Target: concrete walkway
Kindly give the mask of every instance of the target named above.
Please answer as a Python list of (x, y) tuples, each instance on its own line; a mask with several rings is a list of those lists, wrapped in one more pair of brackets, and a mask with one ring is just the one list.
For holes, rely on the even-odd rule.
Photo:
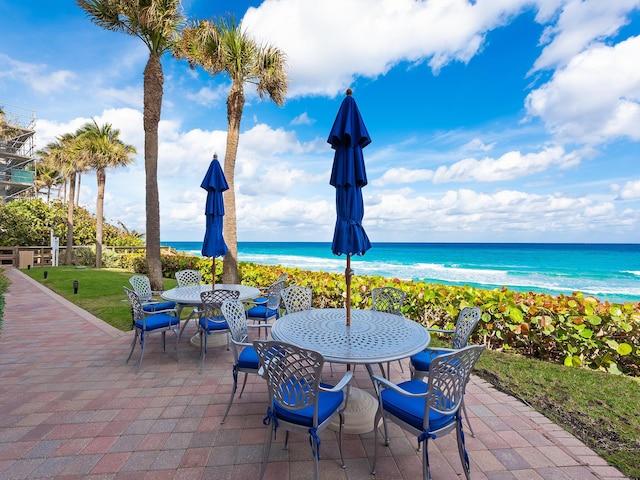
[[(243, 397), (235, 400), (225, 425), (219, 425), (232, 385), (232, 354), (223, 347), (209, 348), (203, 373), (198, 373), (199, 351), (188, 344), (189, 334), (183, 337), (179, 364), (170, 348), (163, 354), (159, 335), (150, 337), (140, 375), (135, 374), (139, 348), (128, 366), (124, 364), (134, 332), (120, 332), (49, 291), (14, 268), (6, 269), (12, 285), (6, 297), (4, 327), (0, 334), (0, 479), (257, 479), (265, 437), (264, 419), (268, 397), (263, 379), (250, 377)], [(520, 402), (500, 392), (479, 378), (472, 378), (465, 400), (477, 438), (466, 435), (473, 479), (554, 479), (620, 479), (625, 477), (569, 433)], [(344, 435), (344, 447), (347, 469), (340, 468), (335, 432), (328, 430), (322, 431), (320, 471), (322, 479), (421, 479), (421, 455), (415, 451), (416, 439), (393, 427), (390, 448), (381, 446), (376, 478), (369, 473), (373, 454), (373, 434)], [(265, 479), (313, 479), (313, 463), (307, 436), (292, 435), (288, 451), (281, 448), (285, 434), (277, 435)], [(463, 479), (454, 432), (429, 444), (433, 480)], [(355, 385), (372, 392), (371, 382), (364, 369), (356, 369)], [(392, 379), (399, 380), (409, 372), (405, 361), (404, 375), (393, 361)]]

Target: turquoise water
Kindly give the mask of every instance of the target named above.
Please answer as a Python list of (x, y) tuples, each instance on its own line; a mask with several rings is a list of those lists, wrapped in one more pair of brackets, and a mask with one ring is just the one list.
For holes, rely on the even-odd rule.
[[(474, 285), (484, 288), (507, 287), (514, 290), (567, 294), (577, 291), (596, 296), (600, 299), (618, 302), (640, 301), (640, 244), (515, 244), (403, 243), (376, 243), (363, 257), (352, 257), (351, 265), (356, 275), (375, 275), (406, 280), (420, 280), (456, 285)], [(306, 270), (343, 273), (347, 257), (333, 255), (329, 243), (239, 242), (239, 261), (300, 268)], [(162, 244), (190, 254), (200, 255), (201, 242), (162, 242)]]

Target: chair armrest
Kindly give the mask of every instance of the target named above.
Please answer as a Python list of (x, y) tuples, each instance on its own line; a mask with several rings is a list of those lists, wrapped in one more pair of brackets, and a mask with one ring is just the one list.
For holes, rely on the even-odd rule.
[(265, 328), (269, 329), (274, 325), (270, 323), (262, 323), (260, 324), (248, 324), (246, 325), (248, 330), (253, 329), (260, 329)]
[(426, 327), (426, 329), (430, 332), (442, 333), (449, 334), (455, 333), (455, 330), (441, 329), (429, 327)]
[(448, 353), (457, 351), (456, 349), (441, 347), (428, 347), (423, 351), (431, 351)]
[(354, 371), (350, 370), (345, 373), (345, 374), (340, 381), (334, 386), (332, 388), (320, 387), (320, 390), (327, 392), (337, 392), (341, 390), (349, 383), (353, 376), (353, 372)]
[(376, 383), (376, 389), (379, 393), (379, 387), (383, 386), (386, 388), (390, 388), (400, 394), (407, 397), (420, 398), (427, 396), (427, 392), (417, 394), (409, 392), (403, 389), (397, 385), (383, 377), (377, 375), (373, 375), (372, 377)]

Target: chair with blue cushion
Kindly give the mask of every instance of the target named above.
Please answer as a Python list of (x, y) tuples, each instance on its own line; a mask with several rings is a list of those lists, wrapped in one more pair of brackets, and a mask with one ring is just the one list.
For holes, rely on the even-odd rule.
[(143, 275), (134, 275), (129, 280), (132, 287), (138, 296), (142, 304), (143, 310), (148, 313), (170, 313), (176, 309), (176, 303), (158, 300), (153, 295), (158, 295), (160, 292), (153, 291), (148, 277)]
[(175, 273), (175, 277), (177, 281), (179, 287), (188, 286), (196, 286), (202, 284), (202, 272), (195, 270), (182, 270)]
[[(481, 311), (476, 307), (465, 307), (460, 312), (456, 324), (455, 330), (451, 330), (432, 328), (427, 328), (431, 332), (449, 334), (453, 334), (452, 344), (451, 348), (442, 348), (430, 347), (410, 358), (411, 379), (421, 379), (428, 375), (431, 362), (438, 356), (467, 346), (469, 340), (473, 331), (477, 325), (481, 317)], [(466, 407), (463, 405), (463, 410), (471, 435), (475, 438), (475, 434), (471, 425), (466, 411)]]
[(387, 421), (392, 421), (405, 430), (417, 436), (418, 442), (418, 449), (423, 451), (423, 480), (431, 479), (428, 451), (428, 442), (456, 430), (458, 449), (466, 479), (470, 480), (470, 464), (465, 444), (461, 410), (466, 385), (475, 364), (484, 349), (484, 345), (473, 345), (434, 357), (431, 363), (427, 382), (415, 379), (397, 385), (380, 376), (373, 376), (379, 404), (374, 423), (374, 437), (375, 445), (373, 466), (371, 474), (375, 474), (378, 451), (378, 425), (381, 417), (383, 421), (386, 447), (391, 443), (389, 438)]
[(228, 335), (229, 331), (229, 327), (221, 310), (222, 303), (227, 300), (237, 300), (240, 293), (236, 290), (215, 289), (217, 290), (203, 291), (200, 296), (202, 303), (201, 307), (199, 308), (198, 329), (200, 340), (200, 373), (202, 372), (207, 348), (207, 339), (209, 335), (221, 335), (223, 334), (227, 336), (227, 349), (229, 346)]
[(312, 309), (312, 291), (310, 288), (294, 285), (282, 289), (281, 294), (282, 302), (285, 308), (285, 312), (288, 314)]
[(269, 393), (269, 406), (263, 423), (270, 427), (267, 433), (268, 437), (259, 478), (263, 478), (268, 462), (272, 440), (275, 436), (277, 429), (281, 427), (286, 430), (284, 447), (287, 448), (290, 431), (308, 433), (314, 460), (315, 479), (319, 479), (318, 464), (320, 457), (320, 443), (319, 433), (329, 426), (335, 416), (339, 415), (339, 436), (338, 441), (342, 467), (345, 468), (342, 450), (342, 442), (344, 418), (343, 413), (347, 403), (350, 381), (354, 372), (348, 370), (339, 383), (333, 387), (320, 382), (324, 361), (323, 356), (317, 352), (281, 342), (256, 340), (254, 346), (260, 360), (261, 375), (266, 379)]
[(273, 320), (277, 320), (280, 316), (281, 291), (286, 287), (286, 280), (278, 280), (268, 287), (264, 295), (258, 298), (252, 300), (246, 301), (248, 308), (246, 312), (247, 319), (258, 325), (267, 324)]
[(238, 376), (239, 373), (244, 373), (243, 384), (239, 396), (242, 397), (246, 384), (248, 374), (258, 374), (259, 366), (259, 359), (253, 344), (249, 342), (249, 328), (246, 321), (246, 317), (243, 303), (238, 300), (228, 300), (222, 303), (221, 310), (229, 327), (231, 342), (231, 346), (234, 358), (233, 373), (233, 380), (234, 382), (229, 401), (226, 408), (221, 424), (225, 422), (237, 390)]
[[(394, 287), (387, 286), (372, 289), (371, 293), (372, 299), (372, 310), (388, 313), (399, 316), (403, 316), (401, 309), (405, 299), (406, 293), (403, 291)], [(387, 361), (387, 379), (390, 375), (390, 365)], [(402, 372), (404, 371), (401, 361), (399, 359), (398, 363)]]
[(151, 333), (162, 333), (163, 345), (163, 350), (166, 350), (166, 332), (170, 330), (176, 335), (176, 357), (179, 361), (178, 352), (178, 345), (180, 321), (174, 309), (173, 314), (164, 312), (158, 313), (144, 312), (142, 303), (136, 292), (123, 286), (131, 305), (133, 315), (135, 334), (129, 355), (126, 361), (127, 364), (131, 358), (137, 342), (139, 340), (141, 347), (141, 354), (136, 374), (140, 369), (144, 355), (147, 338)]

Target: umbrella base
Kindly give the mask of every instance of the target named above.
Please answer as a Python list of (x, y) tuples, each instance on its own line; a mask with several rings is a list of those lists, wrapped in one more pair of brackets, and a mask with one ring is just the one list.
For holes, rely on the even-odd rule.
[[(378, 406), (377, 400), (369, 393), (361, 389), (351, 386), (347, 406), (344, 412), (344, 423), (343, 432), (346, 434), (362, 434), (372, 432), (376, 413)], [(328, 427), (335, 431), (339, 431), (339, 417), (336, 417)]]

